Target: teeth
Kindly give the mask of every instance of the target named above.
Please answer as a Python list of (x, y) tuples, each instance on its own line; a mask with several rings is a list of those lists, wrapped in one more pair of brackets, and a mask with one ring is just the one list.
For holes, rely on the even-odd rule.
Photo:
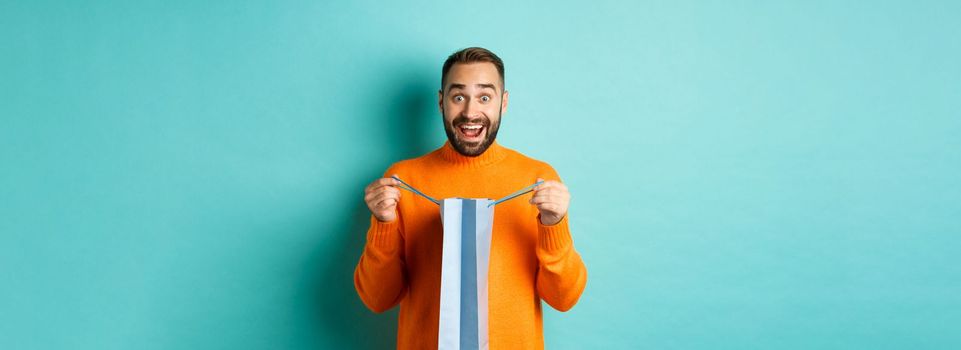
[(463, 128), (468, 129), (479, 129), (483, 126), (481, 125), (465, 125), (467, 126), (462, 126)]

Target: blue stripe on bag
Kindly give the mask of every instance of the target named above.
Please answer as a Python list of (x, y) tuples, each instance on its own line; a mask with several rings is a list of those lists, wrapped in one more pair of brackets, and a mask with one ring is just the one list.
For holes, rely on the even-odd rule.
[(460, 349), (478, 349), (478, 335), (477, 280), (476, 246), (477, 238), (476, 225), (477, 201), (464, 199), (462, 208), (461, 263), (460, 334)]

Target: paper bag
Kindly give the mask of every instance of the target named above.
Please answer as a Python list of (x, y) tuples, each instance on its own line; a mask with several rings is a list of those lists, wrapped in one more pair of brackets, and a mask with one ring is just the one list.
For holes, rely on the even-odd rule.
[(441, 201), (441, 216), (443, 227), (443, 239), (438, 348), (443, 350), (454, 349), (468, 350), (473, 349), (488, 349), (488, 272), (494, 208), (490, 199), (474, 199), (448, 198)]
[(436, 199), (416, 189), (397, 177), (393, 176), (400, 184), (399, 188), (410, 191), (440, 206), (440, 211), (443, 229), (440, 306), (438, 344), (439, 350), (464, 350), (489, 349), (488, 318), (488, 274), (494, 212), (494, 207), (498, 204), (533, 191), (535, 187), (544, 182), (540, 181), (497, 200), (483, 199), (448, 198), (441, 200)]

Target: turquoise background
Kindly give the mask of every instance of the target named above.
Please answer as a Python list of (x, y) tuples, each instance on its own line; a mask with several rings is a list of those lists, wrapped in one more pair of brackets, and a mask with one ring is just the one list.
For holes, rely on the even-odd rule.
[(511, 102), (499, 135), (501, 144), (552, 164), (572, 190), (571, 229), (589, 272), (588, 286), (577, 306), (567, 313), (545, 312), (545, 340), (550, 349), (961, 349), (961, 36), (961, 2), (752, 1), (656, 2), (387, 2), (2, 1), (0, 17), (0, 349), (280, 349), (391, 348), (396, 334), (396, 309), (378, 316), (363, 308), (351, 280), (369, 222), (361, 190), (395, 161), (429, 152), (445, 140), (435, 102), (443, 59), (456, 49), (480, 44), (505, 59)]

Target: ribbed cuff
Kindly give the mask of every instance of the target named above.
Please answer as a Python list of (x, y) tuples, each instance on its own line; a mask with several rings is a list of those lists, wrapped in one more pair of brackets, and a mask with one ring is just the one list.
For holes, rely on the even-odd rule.
[(572, 246), (572, 238), (569, 231), (567, 215), (566, 215), (557, 223), (553, 225), (544, 225), (540, 222), (540, 218), (538, 214), (538, 243), (539, 247), (547, 252), (555, 252), (562, 251)]
[(372, 215), (370, 227), (367, 234), (367, 243), (369, 245), (381, 248), (393, 248), (399, 246), (399, 227), (400, 229), (399, 218), (389, 222), (382, 222)]

